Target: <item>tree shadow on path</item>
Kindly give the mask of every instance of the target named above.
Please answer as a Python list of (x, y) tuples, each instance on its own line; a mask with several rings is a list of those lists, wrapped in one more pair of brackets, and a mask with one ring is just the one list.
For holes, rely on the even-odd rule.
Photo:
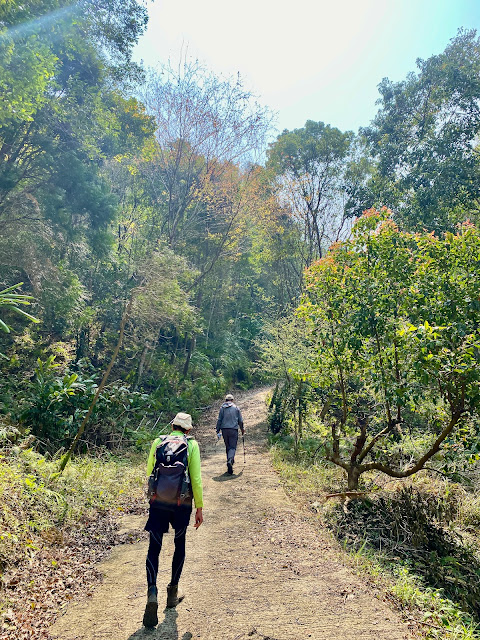
[[(175, 609), (165, 609), (164, 614), (165, 616), (163, 621), (154, 629), (149, 629), (142, 627), (129, 637), (128, 640), (138, 640), (142, 639), (147, 640), (179, 640), (177, 624), (177, 620), (178, 614)], [(180, 640), (191, 640), (193, 636), (191, 632), (185, 632)]]

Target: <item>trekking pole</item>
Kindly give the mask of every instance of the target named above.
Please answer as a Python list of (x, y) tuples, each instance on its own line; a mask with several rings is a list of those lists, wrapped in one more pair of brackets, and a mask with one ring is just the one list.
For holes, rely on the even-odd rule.
[(244, 466), (246, 462), (245, 445), (245, 437), (243, 433), (242, 436), (243, 445), (244, 461)]

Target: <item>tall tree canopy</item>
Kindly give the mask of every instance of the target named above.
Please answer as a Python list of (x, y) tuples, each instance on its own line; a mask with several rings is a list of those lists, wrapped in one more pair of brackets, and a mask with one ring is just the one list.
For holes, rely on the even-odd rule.
[(292, 214), (302, 227), (304, 234), (306, 251), (305, 264), (310, 264), (313, 260), (322, 256), (330, 243), (337, 238), (344, 225), (347, 171), (349, 154), (354, 135), (350, 132), (342, 133), (339, 129), (323, 123), (308, 120), (303, 128), (283, 132), (269, 148), (267, 165), (278, 178), (282, 186), (282, 195)]
[(478, 143), (480, 128), (480, 41), (475, 30), (460, 30), (443, 53), (416, 62), (420, 71), (408, 75), (406, 80), (395, 83), (386, 78), (380, 84), (380, 110), (370, 126), (362, 130), (370, 144), (370, 150), (377, 163), (377, 168), (367, 190), (361, 190), (357, 202), (357, 214), (369, 204), (387, 205), (395, 212), (396, 219), (410, 229), (444, 230), (453, 228), (455, 223), (478, 213), (478, 200), (480, 196), (480, 161)]
[(108, 226), (116, 214), (116, 200), (102, 169), (105, 161), (118, 155), (136, 155), (153, 132), (153, 123), (139, 102), (130, 96), (117, 81), (120, 69), (132, 78), (139, 70), (130, 63), (131, 48), (146, 24), (146, 11), (140, 2), (119, 3), (111, 0), (76, 2), (32, 1), (23, 3), (14, 1), (2, 6), (0, 17), (0, 189), (0, 269), (6, 274), (6, 285), (21, 279), (29, 283), (39, 303), (43, 305), (48, 328), (60, 331), (69, 324), (69, 313), (79, 313), (79, 306), (72, 302), (83, 297), (80, 273), (90, 252), (100, 259), (108, 253), (112, 240)]
[[(132, 46), (145, 26), (145, 6), (134, 0), (37, 1), (13, 2), (1, 7), (0, 39), (2, 99), (0, 129), (0, 277), (6, 289), (21, 280), (35, 299), (35, 315), (42, 323), (14, 336), (5, 333), (0, 339), (8, 360), (3, 363), (13, 381), (29, 365), (36, 376), (13, 390), (17, 414), (51, 449), (67, 443), (83, 413), (102, 369), (113, 373), (92, 414), (92, 437), (105, 442), (107, 432), (121, 428), (104, 404), (116, 401), (123, 417), (125, 403), (154, 413), (199, 407), (234, 381), (249, 383), (254, 341), (266, 312), (277, 314), (277, 295), (295, 300), (300, 277), (293, 250), (287, 255), (281, 241), (285, 220), (265, 171), (253, 161), (262, 154), (271, 119), (270, 112), (258, 104), (238, 79), (219, 78), (193, 61), (176, 70), (166, 66), (160, 74), (147, 74), (143, 93), (138, 86), (144, 75), (131, 61)], [(295, 281), (285, 283), (276, 271), (296, 265)], [(270, 252), (270, 237), (276, 237), (276, 250)], [(54, 407), (49, 418), (44, 417), (49, 406)]]
[(152, 132), (142, 109), (116, 92), (112, 83), (118, 66), (135, 71), (136, 67), (130, 65), (131, 48), (146, 24), (146, 10), (134, 0), (124, 3), (108, 0), (88, 1), (76, 3), (31, 1), (26, 3), (9, 2), (2, 8), (0, 16), (0, 84), (2, 99), (0, 106), (0, 220), (2, 227), (47, 216), (62, 228), (72, 231), (83, 223), (98, 228), (113, 216), (112, 200), (107, 187), (98, 174), (97, 167), (109, 154), (119, 153), (124, 146), (141, 147), (142, 137)]
[(201, 194), (211, 195), (224, 174), (229, 174), (231, 165), (249, 162), (262, 151), (271, 121), (271, 113), (255, 101), (251, 93), (244, 88), (240, 77), (233, 79), (223, 79), (216, 76), (197, 62), (186, 62), (177, 70), (165, 65), (159, 73), (150, 73), (143, 98), (149, 113), (155, 117), (157, 145), (146, 167), (155, 199), (163, 204), (161, 230), (167, 237), (172, 246), (183, 240), (187, 234), (195, 233), (195, 223), (204, 206), (201, 202)]

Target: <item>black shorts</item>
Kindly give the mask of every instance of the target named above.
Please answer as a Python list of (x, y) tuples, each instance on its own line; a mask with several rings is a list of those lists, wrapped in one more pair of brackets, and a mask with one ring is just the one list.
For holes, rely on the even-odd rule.
[(192, 511), (192, 504), (176, 506), (172, 508), (166, 508), (154, 503), (150, 505), (149, 516), (145, 528), (146, 531), (157, 533), (167, 533), (169, 529), (170, 524), (174, 530), (184, 528), (189, 525), (190, 518)]

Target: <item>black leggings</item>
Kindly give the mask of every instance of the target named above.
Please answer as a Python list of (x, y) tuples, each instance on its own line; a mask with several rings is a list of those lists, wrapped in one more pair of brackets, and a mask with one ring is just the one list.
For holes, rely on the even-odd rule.
[[(148, 587), (156, 586), (160, 551), (162, 547), (163, 533), (150, 532), (150, 539), (146, 562), (147, 581)], [(175, 548), (172, 561), (172, 566), (171, 585), (177, 585), (181, 575), (185, 559), (186, 543), (186, 533), (187, 527), (175, 530), (174, 542)]]

